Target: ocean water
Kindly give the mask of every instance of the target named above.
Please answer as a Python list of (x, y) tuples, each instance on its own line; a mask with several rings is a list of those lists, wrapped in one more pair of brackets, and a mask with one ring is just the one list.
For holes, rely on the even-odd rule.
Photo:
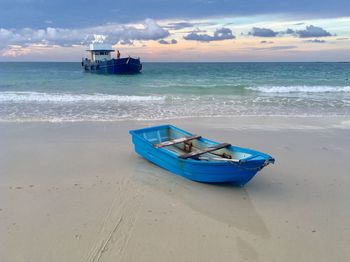
[(83, 72), (80, 63), (7, 63), (0, 63), (0, 121), (110, 121), (130, 119), (166, 119), (186, 117), (261, 115), (296, 116), (319, 116), (350, 115), (350, 63), (143, 63), (143, 73), (136, 75), (100, 75)]

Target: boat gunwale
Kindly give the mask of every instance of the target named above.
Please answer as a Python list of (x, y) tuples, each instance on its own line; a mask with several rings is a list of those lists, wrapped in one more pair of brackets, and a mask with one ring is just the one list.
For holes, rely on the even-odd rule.
[[(246, 148), (230, 145), (227, 149), (234, 151), (250, 154), (250, 156), (246, 158), (242, 158), (238, 163), (233, 163), (228, 161), (210, 160), (198, 160), (190, 158), (184, 159), (179, 158), (176, 153), (166, 149), (166, 147), (162, 148), (155, 148), (153, 143), (142, 136), (141, 134), (148, 131), (155, 131), (161, 129), (167, 128), (171, 128), (182, 133), (189, 136), (193, 135), (193, 134), (179, 128), (169, 124), (165, 124), (167, 125), (162, 125), (149, 127), (138, 129), (130, 130), (129, 132), (132, 136), (136, 136), (144, 142), (151, 146), (155, 149), (180, 161), (187, 162), (193, 164), (208, 165), (212, 165), (225, 166), (234, 164), (238, 166), (238, 167), (248, 163), (253, 163), (259, 161), (259, 162), (263, 160), (268, 161), (275, 160), (272, 156), (252, 149)], [(206, 143), (216, 145), (221, 143), (202, 137), (197, 140)], [(263, 159), (259, 159), (260, 156)]]

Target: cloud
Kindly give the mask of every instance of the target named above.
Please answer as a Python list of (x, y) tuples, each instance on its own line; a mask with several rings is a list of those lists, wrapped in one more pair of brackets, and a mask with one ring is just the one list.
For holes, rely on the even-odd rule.
[(311, 25), (309, 26), (307, 26), (306, 29), (302, 30), (296, 30), (295, 32), (300, 38), (304, 38), (321, 37), (325, 37), (332, 36), (331, 33), (330, 33), (324, 29), (323, 28)]
[(171, 41), (167, 41), (163, 39), (159, 40), (158, 43), (165, 45), (173, 44), (177, 44), (177, 40), (173, 39)]
[(179, 30), (181, 29), (194, 27), (199, 26), (215, 25), (214, 23), (204, 22), (171, 22), (164, 26), (164, 28), (172, 30)]
[(247, 34), (249, 35), (259, 37), (273, 37), (287, 35), (292, 35), (296, 36), (300, 38), (310, 38), (325, 37), (332, 36), (332, 34), (324, 29), (320, 27), (312, 25), (308, 25), (305, 29), (301, 30), (296, 30), (289, 28), (284, 31), (273, 31), (272, 29), (264, 28), (253, 27), (252, 30)]
[(23, 47), (25, 46), (17, 45), (10, 45), (0, 51), (0, 56), (9, 57), (20, 57), (30, 55), (39, 55), (51, 49), (51, 48), (44, 44), (30, 44), (30, 45)]
[[(25, 28), (18, 30), (12, 29), (8, 29), (0, 28), (0, 48), (10, 45), (26, 45), (36, 43), (56, 45), (69, 46), (75, 44), (81, 44), (86, 40), (87, 36), (82, 35), (78, 30), (73, 30), (57, 28), (48, 27), (45, 29), (37, 29)], [(93, 35), (90, 35), (90, 40), (93, 40)]]
[(307, 40), (304, 42), (317, 43), (326, 43), (326, 41), (322, 39), (313, 39), (311, 40)]
[(190, 40), (203, 42), (218, 41), (233, 39), (236, 37), (232, 34), (232, 30), (228, 28), (222, 28), (220, 29), (216, 29), (213, 35), (205, 34), (198, 34), (198, 33), (194, 31), (184, 37), (185, 40)]
[(22, 46), (18, 45), (9, 45), (6, 49), (0, 50), (0, 55), (6, 57), (17, 57), (24, 56), (30, 53), (30, 49), (28, 48), (23, 48)]
[(264, 40), (259, 42), (262, 44), (271, 44), (275, 42), (271, 41), (266, 41)]
[(278, 33), (272, 30), (267, 28), (263, 28), (253, 27), (251, 31), (247, 34), (250, 35), (258, 37), (276, 37)]
[(271, 50), (281, 50), (294, 49), (298, 47), (294, 45), (288, 45), (286, 46), (275, 46), (268, 48)]
[(199, 24), (200, 23), (184, 22), (171, 22), (173, 23), (169, 23), (165, 26), (164, 27), (168, 29), (175, 30), (179, 30), (181, 29), (193, 27)]
[(117, 30), (115, 34), (116, 38), (120, 38), (123, 40), (157, 40), (166, 37), (170, 35), (168, 31), (159, 26), (155, 20), (150, 19), (146, 19), (143, 24), (144, 28), (140, 29), (133, 26), (126, 27), (122, 28), (119, 32)]
[(109, 22), (116, 23), (129, 23), (143, 20), (150, 17), (157, 20), (182, 19), (198, 19), (210, 17), (231, 17), (282, 14), (286, 17), (295, 17), (300, 20), (304, 18), (345, 17), (349, 16), (350, 5), (350, 1), (346, 0), (318, 1), (320, 0), (295, 0), (283, 1), (283, 5), (280, 0), (271, 0), (267, 1), (255, 0), (250, 0), (248, 5), (247, 0), (237, 0), (233, 1), (225, 0), (175, 0), (134, 0), (130, 1), (124, 0), (104, 0), (97, 6), (94, 4), (85, 4), (89, 1), (83, 0), (52, 0), (48, 1), (40, 0), (1, 0), (0, 17), (0, 26), (7, 28), (15, 28), (17, 29), (26, 27), (37, 28), (43, 27), (43, 22), (49, 20), (53, 22), (50, 26), (62, 28), (72, 28), (70, 27), (83, 28), (90, 27), (97, 24), (105, 24)]
[(71, 29), (48, 27), (44, 29), (35, 29), (29, 28), (17, 29), (10, 29), (0, 28), (0, 48), (3, 48), (9, 45), (17, 45), (26, 46), (32, 44), (39, 44), (66, 46), (79, 45), (85, 45), (93, 41), (96, 41), (96, 35), (101, 40), (114, 44), (119, 43), (121, 44), (132, 45), (134, 40), (156, 40), (164, 38), (170, 35), (168, 31), (159, 26), (157, 22), (151, 19), (147, 19), (139, 26), (132, 25), (110, 24), (88, 28), (76, 29)]
[(120, 45), (127, 45), (131, 46), (134, 45), (133, 41), (132, 41), (128, 39), (126, 40), (122, 40), (118, 42)]
[(285, 32), (281, 32), (284, 34), (295, 34), (295, 30), (288, 28)]
[(254, 50), (262, 51), (267, 50), (274, 50), (272, 51), (285, 50), (294, 49), (298, 47), (294, 45), (286, 45), (284, 46), (274, 46), (270, 47), (258, 48), (254, 48)]
[(92, 43), (104, 43), (105, 39), (106, 41), (106, 36), (102, 35), (94, 34), (94, 41), (93, 39)]
[(182, 33), (188, 33), (186, 34), (195, 33), (206, 33), (207, 31), (208, 30), (203, 30), (198, 28), (194, 28), (196, 29), (186, 31), (182, 31)]

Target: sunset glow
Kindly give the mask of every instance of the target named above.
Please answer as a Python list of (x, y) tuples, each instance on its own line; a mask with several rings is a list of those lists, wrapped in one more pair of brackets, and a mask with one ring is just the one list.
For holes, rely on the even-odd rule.
[[(180, 7), (176, 12), (169, 14), (169, 18), (165, 18), (160, 14), (147, 15), (147, 9), (137, 17), (125, 19), (114, 18), (108, 14), (108, 21), (93, 19), (87, 16), (85, 22), (79, 25), (72, 14), (67, 14), (72, 20), (63, 22), (54, 20), (59, 18), (55, 9), (41, 9), (42, 16), (49, 18), (43, 21), (17, 21), (17, 25), (8, 20), (0, 14), (0, 60), (5, 61), (79, 61), (85, 54), (86, 46), (92, 41), (96, 35), (101, 35), (118, 50), (127, 55), (142, 57), (143, 61), (345, 61), (350, 60), (350, 17), (342, 10), (341, 5), (334, 5), (332, 13), (327, 14), (327, 8), (322, 6), (313, 13), (303, 14), (298, 14), (298, 10), (294, 11), (280, 9), (262, 13), (251, 10), (246, 12), (246, 7), (243, 3), (236, 5), (243, 10), (241, 14), (229, 13), (232, 5), (228, 4), (228, 10), (224, 10), (222, 6), (224, 1), (213, 1), (212, 7), (217, 15), (211, 16), (192, 9), (192, 14), (182, 15)], [(6, 2), (4, 5), (16, 7), (22, 1)], [(28, 5), (36, 5), (36, 1), (26, 1)], [(112, 3), (109, 8), (114, 8)], [(106, 14), (111, 10), (106, 9)], [(23, 8), (23, 4), (17, 8)]]

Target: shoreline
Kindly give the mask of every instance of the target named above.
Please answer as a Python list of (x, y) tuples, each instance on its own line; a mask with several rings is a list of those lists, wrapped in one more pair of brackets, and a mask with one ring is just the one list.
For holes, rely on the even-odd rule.
[[(335, 128), (346, 129), (350, 129), (350, 115), (322, 116), (298, 116), (276, 115), (262, 115), (258, 116), (254, 115), (238, 115), (236, 116), (223, 116), (183, 117), (164, 119), (129, 119), (107, 120), (17, 120), (0, 120), (0, 125), (26, 125), (35, 124), (44, 125), (82, 125), (86, 124), (97, 125), (103, 124), (110, 125), (120, 124), (145, 126), (149, 125), (176, 124), (180, 125), (184, 124), (187, 125), (193, 122), (201, 122), (206, 126), (208, 126), (208, 122), (227, 128), (236, 129), (259, 129), (263, 130), (278, 129), (330, 129)], [(234, 126), (229, 126), (229, 124), (237, 124)], [(213, 128), (217, 128), (214, 125)]]
[[(348, 176), (350, 144), (349, 137), (350, 133), (349, 117), (337, 118), (288, 118), (272, 117), (198, 118), (156, 121), (76, 122), (52, 123), (42, 122), (0, 123), (0, 252), (5, 261), (141, 261), (203, 261), (345, 261), (350, 255), (347, 245), (350, 241), (350, 209), (348, 204), (350, 180)], [(170, 122), (182, 128), (217, 141), (230, 142), (234, 145), (251, 148), (274, 155), (277, 163), (266, 168), (243, 188), (197, 183), (172, 174), (146, 161), (134, 152), (128, 130)]]

